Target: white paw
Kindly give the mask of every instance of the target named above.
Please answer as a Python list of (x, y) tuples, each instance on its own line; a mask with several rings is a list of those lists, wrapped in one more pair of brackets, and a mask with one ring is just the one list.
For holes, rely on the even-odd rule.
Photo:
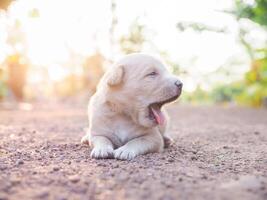
[(113, 154), (114, 152), (113, 148), (109, 146), (104, 146), (106, 147), (96, 147), (92, 149), (90, 156), (93, 158), (99, 159), (104, 158), (113, 158)]
[(134, 158), (138, 155), (136, 152), (131, 149), (128, 148), (124, 146), (123, 146), (119, 148), (114, 151), (114, 158), (121, 160), (130, 160)]

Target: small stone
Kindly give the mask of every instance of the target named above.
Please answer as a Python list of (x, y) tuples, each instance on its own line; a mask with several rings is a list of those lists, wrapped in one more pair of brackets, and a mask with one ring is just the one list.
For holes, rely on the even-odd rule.
[(261, 133), (257, 131), (254, 132), (255, 135), (259, 135)]
[(16, 165), (20, 165), (24, 164), (24, 161), (20, 159), (16, 161)]
[(196, 156), (192, 156), (191, 159), (192, 161), (197, 160), (197, 157)]
[(204, 175), (200, 178), (204, 179), (208, 179), (209, 178), (205, 175)]
[(106, 166), (106, 164), (102, 163), (98, 163), (97, 166), (107, 167)]
[(72, 175), (74, 176), (69, 176), (68, 178), (72, 183), (76, 183), (80, 181), (80, 177), (77, 175)]
[(54, 166), (53, 169), (53, 171), (59, 171), (60, 169), (60, 167), (56, 166)]
[(4, 170), (8, 168), (6, 165), (0, 165), (0, 170)]
[(10, 182), (14, 185), (19, 184), (21, 181), (19, 177), (11, 177)]
[(167, 161), (170, 163), (174, 162), (174, 159), (173, 158), (169, 158)]
[(165, 186), (168, 188), (172, 188), (173, 187), (172, 183), (165, 183)]
[(180, 181), (178, 182), (182, 182), (183, 180), (184, 179), (180, 177), (178, 180)]

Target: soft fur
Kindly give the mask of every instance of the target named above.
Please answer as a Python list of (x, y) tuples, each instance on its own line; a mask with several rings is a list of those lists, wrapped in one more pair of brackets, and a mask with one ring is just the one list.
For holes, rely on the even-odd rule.
[(89, 124), (89, 128), (87, 133), (82, 139), (82, 143), (89, 143), (93, 148), (91, 153), (91, 157), (96, 158), (101, 158), (132, 159), (139, 155), (154, 152), (161, 152), (163, 148), (169, 145), (171, 141), (165, 134), (168, 123), (168, 118), (166, 112), (161, 108), (162, 114), (165, 116), (160, 118), (163, 122), (157, 122), (155, 115), (152, 115), (149, 106), (156, 102), (162, 102), (167, 103), (176, 99), (181, 93), (182, 84), (177, 77), (168, 72), (163, 63), (159, 60), (149, 55), (137, 53), (128, 55), (116, 63), (111, 69), (106, 72), (100, 81), (96, 93), (92, 96), (88, 106)]

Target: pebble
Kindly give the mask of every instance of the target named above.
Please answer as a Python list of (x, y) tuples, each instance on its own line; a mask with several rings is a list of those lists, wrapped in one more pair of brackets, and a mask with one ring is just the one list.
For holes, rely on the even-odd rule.
[(107, 167), (106, 166), (106, 164), (102, 163), (98, 163), (97, 166)]
[(113, 165), (112, 168), (119, 168), (119, 165), (117, 164), (115, 165)]
[(197, 160), (197, 157), (196, 156), (192, 156), (191, 158), (192, 162), (193, 160)]
[(204, 175), (200, 178), (204, 179), (208, 179), (209, 178), (205, 175)]
[(259, 135), (261, 133), (257, 131), (254, 132), (255, 135)]
[(10, 182), (14, 185), (15, 185), (21, 182), (20, 178), (18, 177), (11, 177)]
[(74, 176), (69, 176), (68, 178), (72, 183), (76, 183), (80, 181), (80, 177), (77, 175), (72, 175)]
[(4, 170), (8, 168), (6, 165), (0, 165), (0, 170)]
[(20, 159), (19, 158), (16, 162), (16, 165), (20, 165), (24, 164), (24, 161)]
[(170, 157), (167, 161), (170, 163), (174, 162), (175, 160), (171, 158)]
[(54, 166), (53, 169), (53, 171), (59, 171), (60, 169), (60, 167), (56, 166)]

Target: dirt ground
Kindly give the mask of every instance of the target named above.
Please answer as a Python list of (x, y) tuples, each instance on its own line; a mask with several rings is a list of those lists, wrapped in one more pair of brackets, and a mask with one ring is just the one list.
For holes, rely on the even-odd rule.
[(176, 142), (162, 153), (157, 153), (141, 156), (131, 161), (120, 161), (111, 159), (105, 160), (94, 160), (89, 157), (90, 149), (86, 146), (82, 146), (79, 142), (84, 133), (84, 129), (87, 125), (86, 111), (84, 106), (61, 105), (45, 106), (35, 105), (33, 111), (0, 110), (0, 200), (17, 199), (23, 200), (38, 199), (48, 199), (65, 200), (86, 199), (90, 200), (99, 199), (103, 200), (138, 199), (154, 199), (169, 200), (180, 199), (184, 200), (201, 199), (213, 200), (220, 199), (267, 199), (267, 110), (231, 107), (200, 107), (173, 105), (168, 108), (172, 121), (170, 134)]

